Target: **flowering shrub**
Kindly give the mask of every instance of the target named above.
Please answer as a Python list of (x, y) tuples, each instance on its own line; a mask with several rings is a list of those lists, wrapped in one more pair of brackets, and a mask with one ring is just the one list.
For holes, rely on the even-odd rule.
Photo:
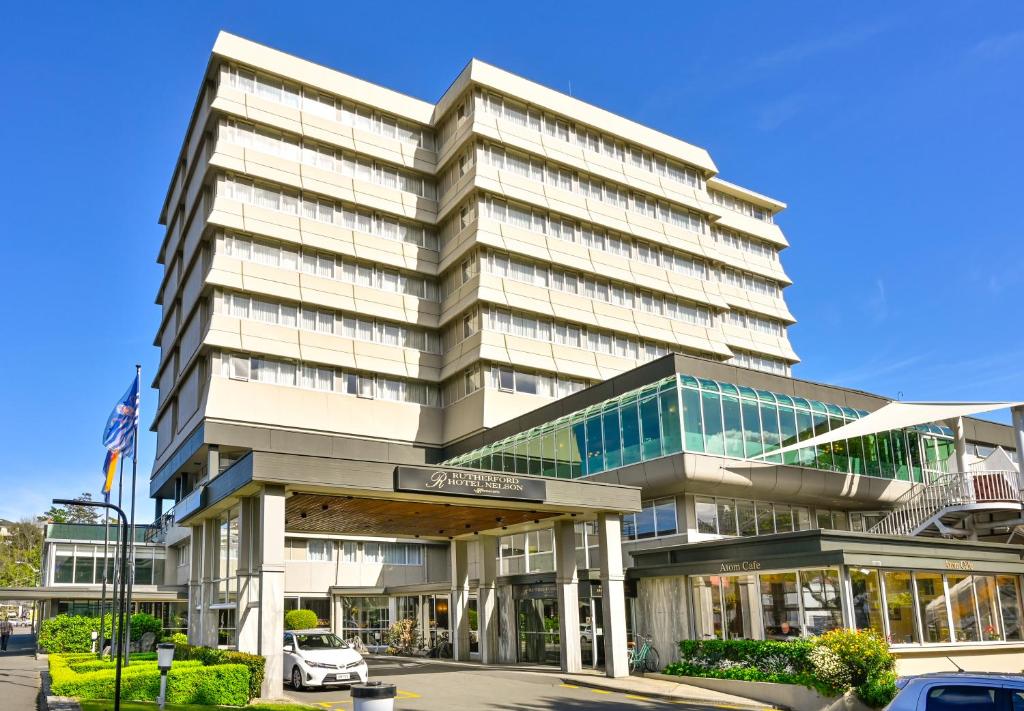
[(851, 681), (851, 672), (838, 655), (826, 646), (816, 645), (809, 654), (809, 658), (815, 677), (828, 686), (836, 690), (849, 688)]
[(666, 674), (796, 684), (814, 689), (826, 696), (839, 695), (853, 688), (864, 702), (876, 708), (886, 705), (895, 694), (894, 660), (884, 639), (869, 630), (855, 632), (838, 628), (819, 637), (799, 638), (787, 641), (740, 640), (684, 640), (679, 643), (680, 660), (668, 666)]

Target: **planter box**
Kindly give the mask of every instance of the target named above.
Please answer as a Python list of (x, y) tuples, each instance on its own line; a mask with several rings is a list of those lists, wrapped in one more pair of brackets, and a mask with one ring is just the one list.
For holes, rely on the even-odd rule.
[(647, 673), (645, 677), (675, 682), (751, 699), (795, 711), (872, 711), (851, 691), (842, 696), (834, 697), (823, 696), (814, 690), (800, 685), (687, 676), (681, 676), (652, 673)]

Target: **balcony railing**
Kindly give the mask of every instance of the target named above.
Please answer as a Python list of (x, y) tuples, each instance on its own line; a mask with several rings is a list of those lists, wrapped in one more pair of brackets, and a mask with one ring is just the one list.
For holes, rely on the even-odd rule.
[(977, 470), (966, 472), (951, 472), (939, 475), (929, 483), (916, 484), (896, 501), (896, 505), (888, 515), (871, 528), (868, 532), (889, 535), (916, 535), (937, 521), (942, 515), (960, 510), (967, 510), (978, 504), (1006, 504), (1008, 509), (1019, 509), (1024, 501), (1024, 480), (1018, 471), (994, 471)]
[(154, 523), (147, 532), (146, 540), (150, 542), (163, 542), (166, 538), (168, 531), (174, 524), (174, 520), (175, 510), (173, 506), (164, 512)]

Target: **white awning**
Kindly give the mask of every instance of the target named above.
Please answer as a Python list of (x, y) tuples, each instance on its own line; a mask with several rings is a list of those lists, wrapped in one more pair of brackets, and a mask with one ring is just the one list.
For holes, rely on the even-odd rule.
[(907, 428), (917, 425), (936, 423), (964, 416), (1024, 405), (1024, 402), (903, 402), (897, 401), (888, 404), (864, 417), (824, 434), (816, 436), (802, 442), (771, 451), (761, 456), (768, 456), (826, 444), (848, 438)]

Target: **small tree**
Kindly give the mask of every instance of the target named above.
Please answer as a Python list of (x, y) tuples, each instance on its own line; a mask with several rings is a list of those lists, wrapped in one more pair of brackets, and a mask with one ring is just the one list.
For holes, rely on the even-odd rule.
[(417, 620), (409, 618), (399, 620), (390, 626), (386, 634), (387, 652), (390, 654), (411, 656), (421, 649), (421, 639), (419, 633)]
[[(71, 504), (69, 505), (53, 505), (40, 517), (44, 520), (48, 520), (54, 523), (86, 523), (93, 524), (102, 522), (101, 515), (94, 507)], [(75, 500), (85, 502), (92, 502), (92, 494), (84, 492)]]
[(316, 628), (318, 621), (318, 617), (314, 611), (306, 609), (295, 609), (286, 613), (285, 618), (285, 628), (289, 630), (306, 629)]

